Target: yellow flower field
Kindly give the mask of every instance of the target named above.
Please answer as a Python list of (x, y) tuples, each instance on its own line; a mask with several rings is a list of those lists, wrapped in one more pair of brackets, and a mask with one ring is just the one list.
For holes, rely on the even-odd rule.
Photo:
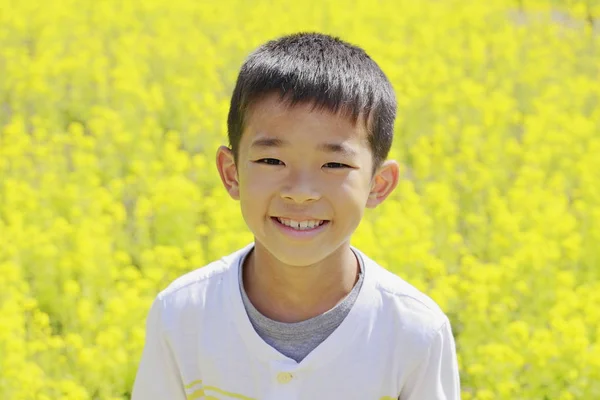
[(145, 318), (154, 296), (176, 277), (251, 242), (238, 207), (221, 186), (213, 159), (217, 146), (226, 143), (226, 117), (236, 74), (248, 52), (265, 41), (286, 33), (313, 30), (334, 34), (365, 48), (391, 79), (400, 102), (392, 157), (402, 162), (402, 180), (393, 196), (377, 209), (369, 210), (352, 243), (436, 300), (451, 318), (457, 341), (464, 399), (600, 399), (600, 13), (600, 0), (585, 1), (331, 0), (235, 0), (55, 1), (0, 0), (0, 400), (128, 399), (144, 341)]

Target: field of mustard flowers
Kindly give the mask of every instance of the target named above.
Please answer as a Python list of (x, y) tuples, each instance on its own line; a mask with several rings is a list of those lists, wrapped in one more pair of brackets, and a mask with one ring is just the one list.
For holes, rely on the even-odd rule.
[(221, 186), (214, 163), (216, 146), (225, 143), (228, 103), (238, 69), (249, 52), (264, 41), (286, 33), (314, 30), (334, 34), (365, 48), (391, 78), (400, 101), (393, 157), (403, 164), (401, 183), (394, 195), (377, 210), (369, 210), (352, 243), (435, 299), (452, 319), (459, 355), (464, 399), (600, 399), (600, 22), (600, 1), (552, 1), (362, 0), (244, 1), (147, 0), (143, 1), (0, 0), (0, 398), (10, 400), (128, 399), (144, 341), (145, 318), (154, 295), (176, 277), (247, 244), (251, 239), (238, 208)]

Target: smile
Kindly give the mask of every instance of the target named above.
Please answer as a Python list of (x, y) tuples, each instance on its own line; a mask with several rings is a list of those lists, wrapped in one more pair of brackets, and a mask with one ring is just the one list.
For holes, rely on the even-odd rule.
[(297, 230), (301, 231), (314, 229), (322, 225), (328, 221), (322, 220), (312, 220), (298, 221), (291, 219), (276, 217), (275, 219), (281, 224), (291, 228)]

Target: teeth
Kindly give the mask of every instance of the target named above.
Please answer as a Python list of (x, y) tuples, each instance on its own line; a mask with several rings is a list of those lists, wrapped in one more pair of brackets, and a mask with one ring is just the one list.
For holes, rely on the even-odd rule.
[(280, 223), (298, 230), (305, 230), (312, 229), (320, 225), (325, 221), (319, 220), (303, 221), (301, 222), (289, 219), (287, 219), (277, 218)]

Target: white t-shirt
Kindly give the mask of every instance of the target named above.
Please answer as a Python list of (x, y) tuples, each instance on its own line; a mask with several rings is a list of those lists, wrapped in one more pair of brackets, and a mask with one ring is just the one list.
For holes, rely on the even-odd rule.
[(243, 304), (239, 288), (239, 260), (254, 247), (250, 244), (244, 248), (179, 278), (157, 296), (148, 314), (146, 341), (133, 389), (132, 400), (254, 399), (259, 400), (328, 400), (332, 399), (357, 400), (425, 400), (460, 399), (460, 388), (455, 346), (448, 318), (431, 299), (354, 248), (364, 261), (365, 273), (363, 285), (353, 307), (337, 329), (299, 363), (280, 353), (261, 339), (251, 324)]

